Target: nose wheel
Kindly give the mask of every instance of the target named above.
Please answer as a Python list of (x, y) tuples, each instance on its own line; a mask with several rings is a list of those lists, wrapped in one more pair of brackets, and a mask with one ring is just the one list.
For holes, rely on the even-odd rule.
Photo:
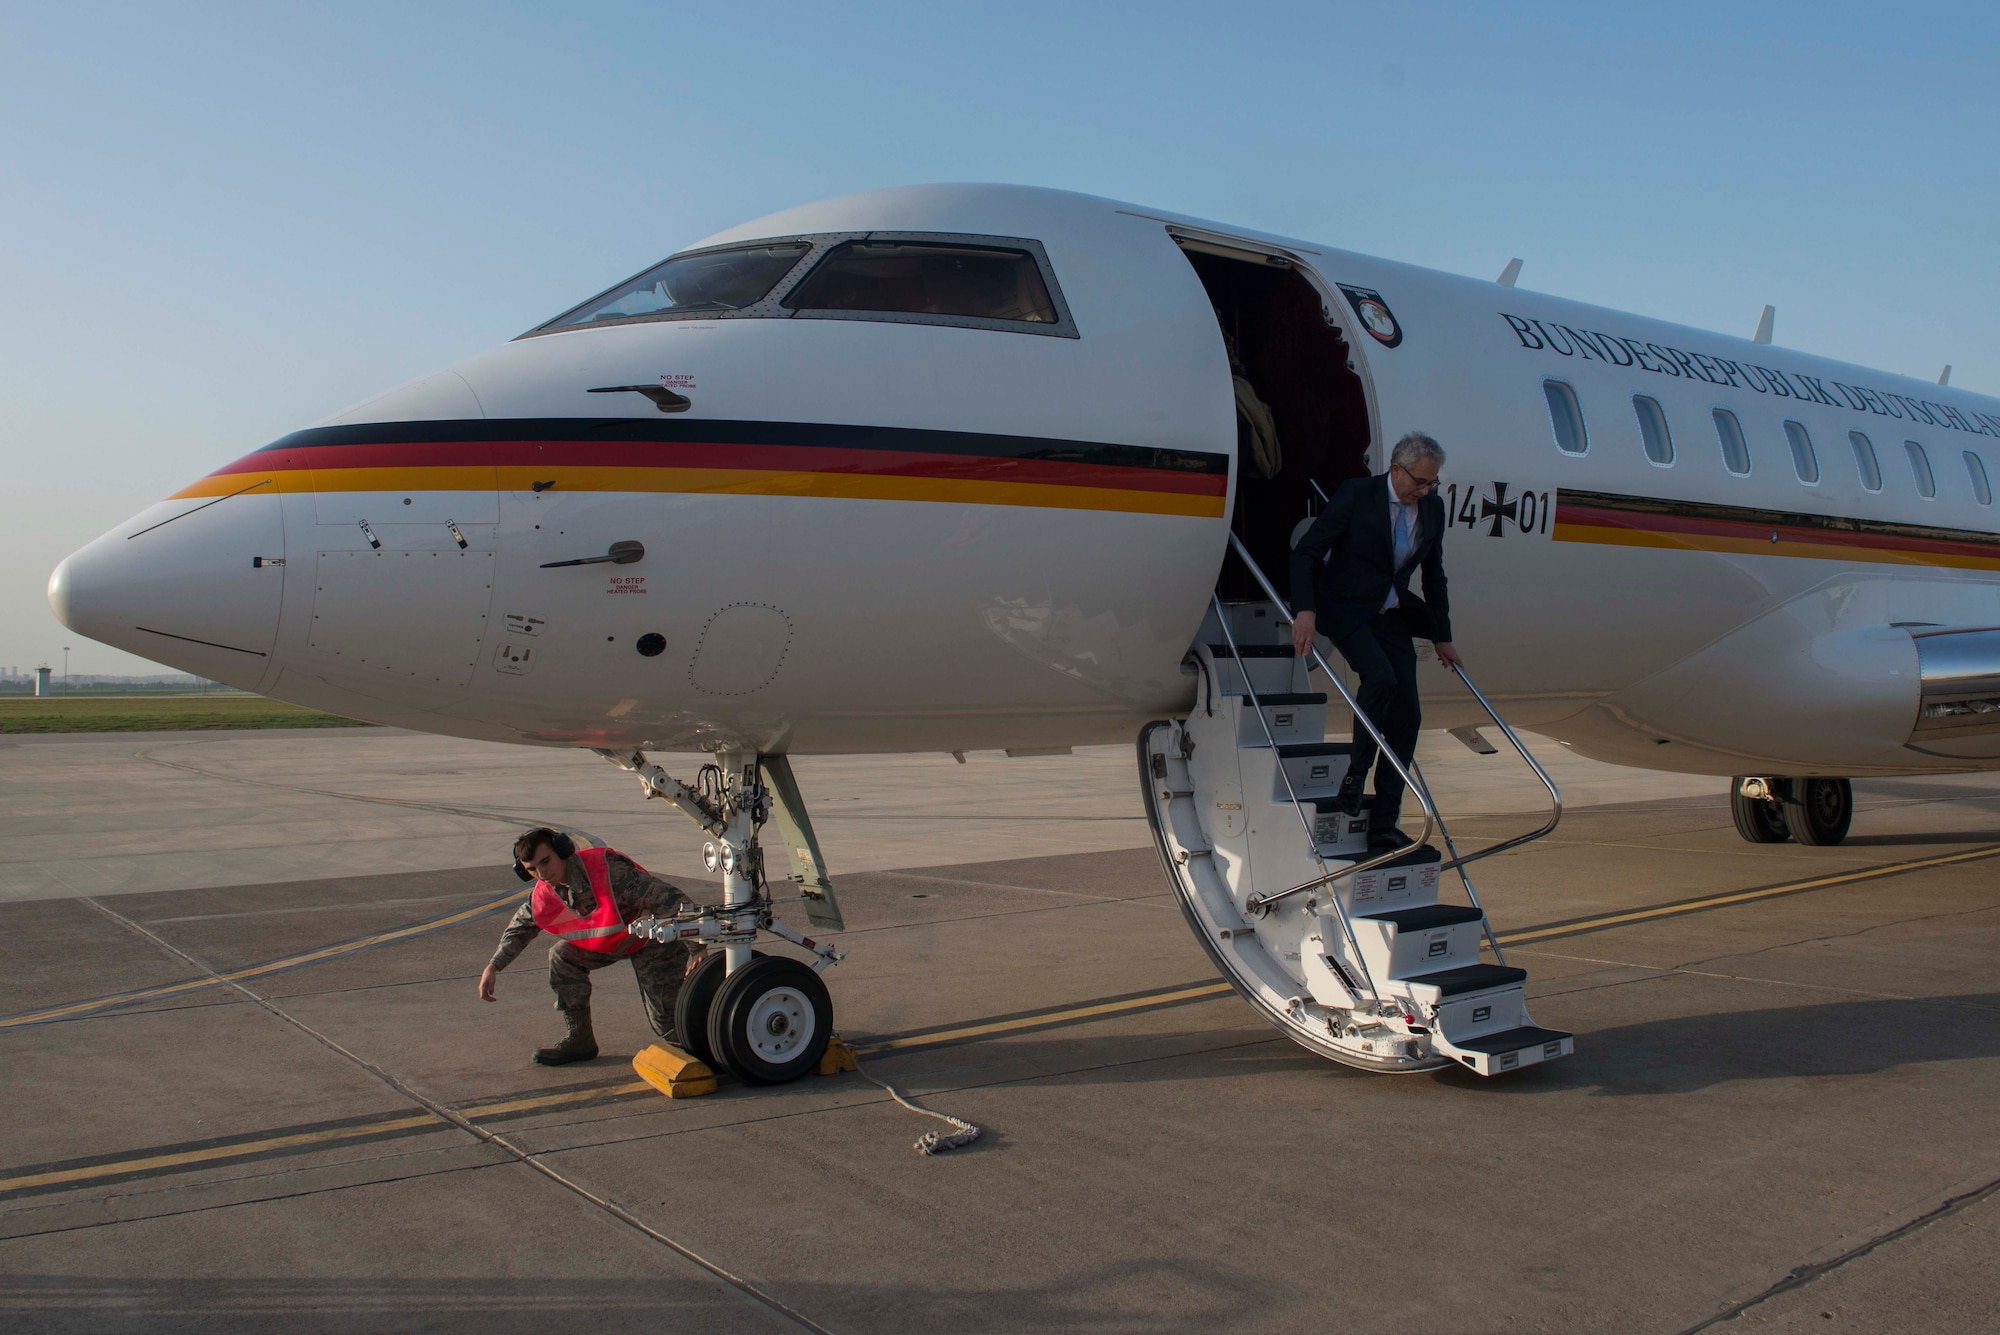
[(760, 957), (723, 980), (708, 1011), (707, 1045), (724, 1069), (751, 1083), (773, 1084), (791, 1081), (816, 1067), (832, 1035), (832, 1005), (825, 984), (811, 968), (789, 957)]
[[(685, 980), (676, 1000), (675, 1027), (684, 1048), (713, 1071), (727, 1069), (711, 1046), (709, 1038), (709, 1019), (717, 996), (726, 978), (726, 961), (723, 951), (710, 951)], [(754, 959), (766, 958), (762, 952), (755, 952)]]

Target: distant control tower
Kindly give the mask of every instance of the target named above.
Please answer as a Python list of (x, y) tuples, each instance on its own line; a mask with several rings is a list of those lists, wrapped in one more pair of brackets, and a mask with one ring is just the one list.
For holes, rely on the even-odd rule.
[(39, 697), (52, 695), (52, 671), (49, 666), (43, 665), (35, 668), (35, 695)]

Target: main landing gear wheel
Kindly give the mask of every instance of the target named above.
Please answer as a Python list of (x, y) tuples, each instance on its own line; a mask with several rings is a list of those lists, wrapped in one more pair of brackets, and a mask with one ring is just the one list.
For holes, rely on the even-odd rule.
[[(709, 1040), (709, 1022), (715, 999), (725, 980), (726, 958), (723, 949), (712, 949), (685, 980), (676, 1000), (675, 1027), (684, 1049), (715, 1072), (727, 1069), (719, 1060)], [(762, 952), (755, 952), (755, 959), (765, 958)]]
[[(1792, 837), (1780, 802), (1771, 796), (1750, 796), (1743, 790), (1752, 780), (1745, 776), (1737, 776), (1731, 783), (1731, 811), (1735, 826), (1742, 838), (1753, 843), (1783, 843)], [(1762, 784), (1767, 792), (1781, 790), (1787, 780), (1766, 778), (1754, 781)]]
[(1784, 820), (1792, 836), (1802, 845), (1825, 846), (1840, 844), (1848, 834), (1852, 819), (1853, 803), (1851, 782), (1845, 778), (1801, 778), (1788, 781), (1782, 791)]
[(832, 1035), (832, 1005), (825, 985), (811, 968), (789, 957), (760, 957), (724, 980), (708, 1015), (708, 1044), (731, 1073), (750, 1083), (773, 1084), (791, 1081), (816, 1067)]

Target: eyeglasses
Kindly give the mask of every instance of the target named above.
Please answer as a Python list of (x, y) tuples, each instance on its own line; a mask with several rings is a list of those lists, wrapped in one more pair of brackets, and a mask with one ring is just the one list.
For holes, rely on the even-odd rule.
[(1436, 489), (1439, 484), (1439, 478), (1435, 475), (1427, 478), (1417, 475), (1405, 466), (1397, 463), (1394, 467), (1401, 470), (1410, 481), (1415, 484), (1420, 493)]

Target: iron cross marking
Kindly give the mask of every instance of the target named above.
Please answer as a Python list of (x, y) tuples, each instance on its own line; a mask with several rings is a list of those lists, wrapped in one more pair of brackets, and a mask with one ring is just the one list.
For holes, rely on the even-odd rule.
[(1482, 498), (1480, 504), (1480, 517), (1482, 521), (1491, 518), (1493, 522), (1488, 535), (1495, 537), (1502, 536), (1504, 521), (1514, 521), (1518, 528), (1519, 498), (1511, 501), (1506, 499), (1509, 483), (1496, 481), (1494, 485), (1494, 496), (1490, 499)]

